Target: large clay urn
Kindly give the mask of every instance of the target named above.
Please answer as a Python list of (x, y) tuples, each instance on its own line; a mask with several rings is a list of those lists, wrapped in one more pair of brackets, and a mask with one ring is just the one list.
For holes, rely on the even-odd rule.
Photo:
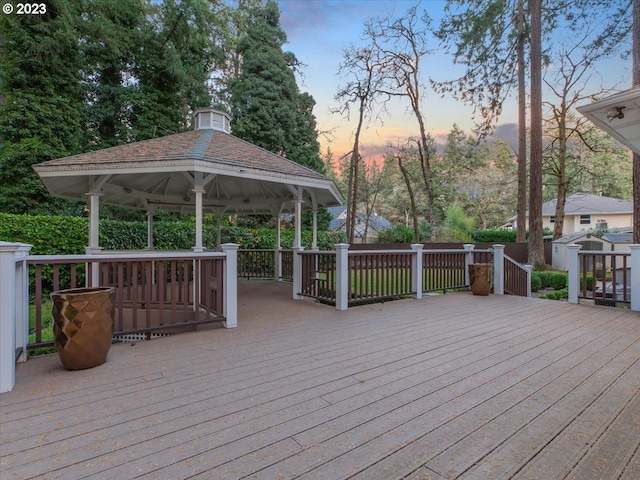
[(492, 264), (488, 263), (478, 263), (476, 264), (469, 264), (469, 270), (470, 284), (471, 290), (474, 295), (486, 296), (490, 293), (492, 285)]
[(106, 360), (112, 342), (114, 314), (115, 288), (111, 287), (97, 287), (95, 288), (82, 288), (58, 291), (51, 293), (52, 306), (53, 328), (56, 349), (63, 367), (68, 370), (78, 370), (90, 368), (103, 364)]

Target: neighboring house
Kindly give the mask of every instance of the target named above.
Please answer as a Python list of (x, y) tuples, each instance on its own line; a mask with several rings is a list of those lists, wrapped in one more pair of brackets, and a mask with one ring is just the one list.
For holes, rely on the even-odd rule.
[[(360, 213), (356, 213), (356, 223), (354, 229), (355, 243), (378, 243), (378, 234), (383, 231), (393, 228), (393, 224), (386, 219), (374, 214), (369, 216), (368, 223), (366, 214)], [(346, 231), (346, 206), (327, 208), (327, 211), (333, 216), (329, 226), (329, 231)]]
[[(584, 193), (577, 193), (566, 197), (565, 214), (563, 226), (563, 235), (579, 232), (587, 232), (599, 229), (619, 230), (628, 228), (632, 226), (633, 210), (633, 201), (607, 197)], [(542, 211), (543, 227), (554, 230), (556, 200), (554, 199), (542, 204)], [(517, 229), (517, 216), (510, 217), (505, 226)], [(526, 219), (528, 229), (528, 211)]]

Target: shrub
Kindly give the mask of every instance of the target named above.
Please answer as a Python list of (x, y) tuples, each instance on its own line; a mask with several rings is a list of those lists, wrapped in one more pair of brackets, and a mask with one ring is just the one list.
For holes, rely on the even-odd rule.
[(536, 273), (540, 280), (540, 284), (542, 289), (547, 288), (549, 288), (551, 284), (550, 275), (548, 272), (542, 271), (537, 271)]
[(549, 272), (550, 282), (550, 286), (555, 290), (561, 290), (567, 288), (568, 282), (568, 275), (564, 273), (556, 272)]
[(392, 229), (388, 229), (380, 233), (378, 237), (381, 243), (413, 243), (414, 239), (414, 232), (407, 227), (400, 225), (395, 225)]
[(512, 230), (496, 229), (488, 229), (486, 230), (477, 230), (472, 233), (472, 237), (474, 242), (479, 243), (489, 242), (494, 243), (503, 243), (516, 242), (517, 232)]
[(542, 283), (539, 275), (536, 274), (539, 272), (532, 272), (531, 277), (531, 290), (532, 292), (536, 292), (540, 290)]
[(559, 300), (568, 298), (568, 290), (569, 289), (565, 288), (564, 289), (556, 290), (540, 296), (539, 298), (549, 299), (554, 300)]

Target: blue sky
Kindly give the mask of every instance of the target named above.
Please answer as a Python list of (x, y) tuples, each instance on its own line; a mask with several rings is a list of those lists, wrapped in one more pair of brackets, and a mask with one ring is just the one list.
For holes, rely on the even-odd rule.
[[(370, 18), (390, 15), (402, 15), (415, 4), (415, 0), (277, 0), (281, 10), (281, 25), (288, 37), (288, 44), (283, 48), (292, 52), (305, 64), (304, 77), (299, 82), (301, 90), (310, 93), (317, 102), (315, 113), (320, 131), (332, 130), (331, 139), (321, 138), (322, 154), (329, 145), (336, 156), (349, 151), (352, 145), (353, 122), (329, 113), (330, 108), (335, 105), (333, 98), (341, 81), (337, 74), (343, 50), (347, 45), (359, 43), (364, 24)], [(428, 131), (441, 143), (455, 123), (470, 133), (473, 127), (472, 108), (450, 98), (442, 98), (431, 90), (426, 90), (423, 106)], [(378, 123), (369, 126), (363, 137), (362, 146), (375, 156), (390, 142), (395, 143), (416, 133), (415, 121), (406, 109), (406, 104), (397, 103), (391, 108), (390, 116), (384, 118), (384, 124)], [(631, 61), (614, 58), (599, 68), (606, 73), (606, 78), (596, 72), (593, 81), (595, 92), (601, 83), (611, 87), (626, 88), (630, 78)], [(436, 52), (423, 60), (425, 78), (432, 77), (438, 80), (451, 79), (465, 70), (453, 65), (451, 59), (442, 52)], [(440, 0), (422, 0), (421, 4), (436, 22), (441, 18), (446, 1)], [(506, 103), (500, 123), (505, 124), (515, 123), (517, 116), (514, 98)], [(502, 131), (513, 131), (508, 126)], [(434, 40), (433, 47), (437, 49), (438, 45)]]

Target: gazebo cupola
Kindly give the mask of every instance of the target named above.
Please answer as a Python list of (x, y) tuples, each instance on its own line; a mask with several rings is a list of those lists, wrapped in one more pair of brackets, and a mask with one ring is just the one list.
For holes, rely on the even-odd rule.
[(224, 112), (211, 108), (200, 108), (195, 111), (193, 115), (195, 130), (215, 130), (230, 134), (231, 132), (231, 116)]

